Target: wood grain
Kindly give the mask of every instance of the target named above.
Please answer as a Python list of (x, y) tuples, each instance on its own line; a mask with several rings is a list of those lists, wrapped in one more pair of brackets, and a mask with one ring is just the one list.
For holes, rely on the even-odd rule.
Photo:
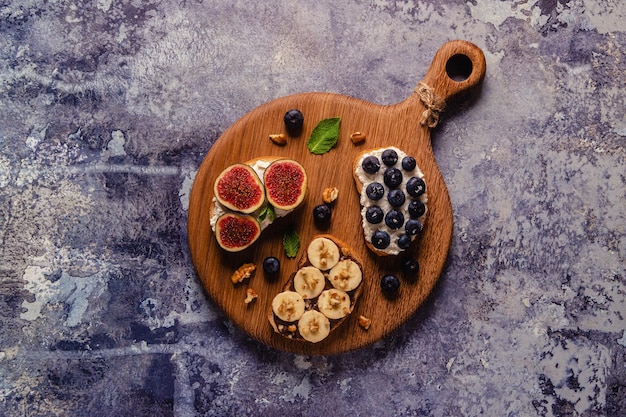
[[(237, 326), (259, 341), (280, 350), (302, 354), (323, 355), (337, 354), (366, 346), (388, 335), (413, 315), (433, 289), (443, 269), (451, 241), (453, 217), (449, 194), (432, 152), (429, 128), (420, 125), (419, 118), (425, 107), (415, 92), (402, 102), (392, 105), (378, 105), (355, 98), (331, 93), (303, 93), (273, 100), (246, 114), (225, 131), (208, 153), (198, 170), (191, 193), (188, 217), (188, 233), (190, 250), (196, 271), (206, 292)], [(266, 314), (273, 298), (296, 269), (298, 260), (313, 236), (321, 233), (331, 234), (351, 245), (363, 262), (364, 277), (363, 292), (353, 313), (336, 332), (318, 344), (294, 343), (274, 333)], [(308, 196), (304, 204), (296, 211), (272, 224), (253, 246), (240, 253), (227, 253), (219, 247), (211, 230), (209, 206), (213, 197), (213, 183), (218, 174), (231, 164), (269, 155), (295, 159), (305, 167), (309, 180)], [(366, 248), (362, 233), (359, 198), (352, 174), (352, 161), (362, 150), (392, 145), (398, 147), (416, 158), (419, 167), (424, 173), (427, 186), (429, 212), (419, 241), (414, 243), (408, 253), (395, 257), (377, 257)], [(447, 100), (478, 85), (484, 78), (486, 67), (483, 51), (471, 43), (457, 40), (446, 43), (438, 50), (423, 80), (441, 97)], [(310, 154), (306, 146), (307, 137), (321, 119), (341, 116), (340, 137), (335, 148), (323, 155)], [(403, 279), (398, 297), (390, 301), (381, 294), (380, 279), (386, 272), (401, 276), (400, 265), (407, 255), (416, 257), (420, 264), (419, 278), (412, 281)], [(331, 186), (339, 188), (339, 196), (333, 207), (332, 219), (329, 227), (322, 231), (313, 223), (312, 208), (321, 203), (323, 189)], [(282, 116), (291, 108), (298, 108), (305, 117), (303, 132), (297, 137), (289, 137), (286, 146), (277, 146), (268, 139), (269, 134), (286, 133)], [(289, 259), (284, 256), (282, 237), (287, 227), (295, 227), (302, 242), (297, 258)], [(229, 277), (243, 262), (254, 262), (258, 268), (250, 280), (234, 286)], [(273, 279), (264, 275), (260, 262), (267, 256), (277, 256), (281, 261), (280, 277)], [(455, 68), (458, 56), (470, 58), (471, 64), (467, 79), (456, 81), (451, 71), (463, 72), (468, 67)], [(248, 286), (254, 288), (259, 294), (258, 300), (250, 304), (244, 303)], [(358, 131), (366, 133), (366, 141), (356, 146), (349, 138), (350, 134)], [(356, 321), (360, 314), (372, 319), (372, 325), (367, 331), (360, 328)]]

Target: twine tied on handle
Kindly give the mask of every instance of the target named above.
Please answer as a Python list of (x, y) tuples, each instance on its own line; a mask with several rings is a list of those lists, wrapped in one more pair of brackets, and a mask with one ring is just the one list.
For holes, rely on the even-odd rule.
[(419, 82), (414, 91), (418, 94), (422, 103), (426, 106), (426, 110), (422, 113), (420, 121), (421, 125), (425, 125), (433, 129), (438, 123), (440, 113), (445, 109), (445, 101), (435, 94), (434, 90), (426, 84), (422, 82)]

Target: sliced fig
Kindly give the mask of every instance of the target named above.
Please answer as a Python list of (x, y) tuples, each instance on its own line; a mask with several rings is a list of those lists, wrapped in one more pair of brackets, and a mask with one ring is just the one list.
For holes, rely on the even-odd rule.
[(287, 211), (295, 209), (303, 202), (306, 195), (307, 185), (307, 175), (302, 165), (293, 160), (287, 159), (280, 159), (271, 163), (264, 172), (264, 183), (268, 202), (276, 208)]
[(261, 207), (265, 201), (265, 194), (263, 185), (255, 171), (250, 166), (243, 164), (233, 164), (222, 171), (215, 181), (214, 186), (214, 191), (216, 199), (225, 207), (231, 210), (247, 214), (252, 213)]
[(226, 213), (219, 217), (216, 223), (215, 234), (218, 242), (221, 247), (227, 251), (232, 252), (238, 252), (244, 250), (255, 242), (261, 234), (261, 228), (259, 223), (253, 216), (234, 213)]

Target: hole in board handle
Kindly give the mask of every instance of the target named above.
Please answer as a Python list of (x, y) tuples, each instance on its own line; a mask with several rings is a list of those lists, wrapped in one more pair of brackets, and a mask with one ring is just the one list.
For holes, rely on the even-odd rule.
[(456, 54), (449, 58), (446, 64), (446, 72), (449, 78), (455, 81), (459, 82), (464, 81), (469, 78), (471, 74), (473, 69), (473, 65), (471, 60), (468, 56), (461, 54)]

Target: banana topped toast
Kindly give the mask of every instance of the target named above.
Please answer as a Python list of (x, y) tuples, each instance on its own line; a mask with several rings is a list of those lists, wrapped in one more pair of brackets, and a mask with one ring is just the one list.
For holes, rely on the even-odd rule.
[(314, 343), (322, 341), (333, 331), (340, 326), (352, 312), (362, 291), (363, 270), (362, 263), (349, 246), (332, 235), (318, 235), (313, 238), (307, 249), (307, 253), (300, 259), (297, 271), (291, 274), (281, 293), (277, 294), (272, 302), (268, 317), (274, 331), (289, 339)]
[(423, 173), (417, 165), (415, 158), (395, 147), (389, 147), (366, 150), (358, 155), (354, 163), (354, 179), (360, 198), (363, 234), (368, 248), (379, 256), (397, 255), (409, 248), (421, 231), (427, 210), (426, 205), (427, 201), (426, 186)]

